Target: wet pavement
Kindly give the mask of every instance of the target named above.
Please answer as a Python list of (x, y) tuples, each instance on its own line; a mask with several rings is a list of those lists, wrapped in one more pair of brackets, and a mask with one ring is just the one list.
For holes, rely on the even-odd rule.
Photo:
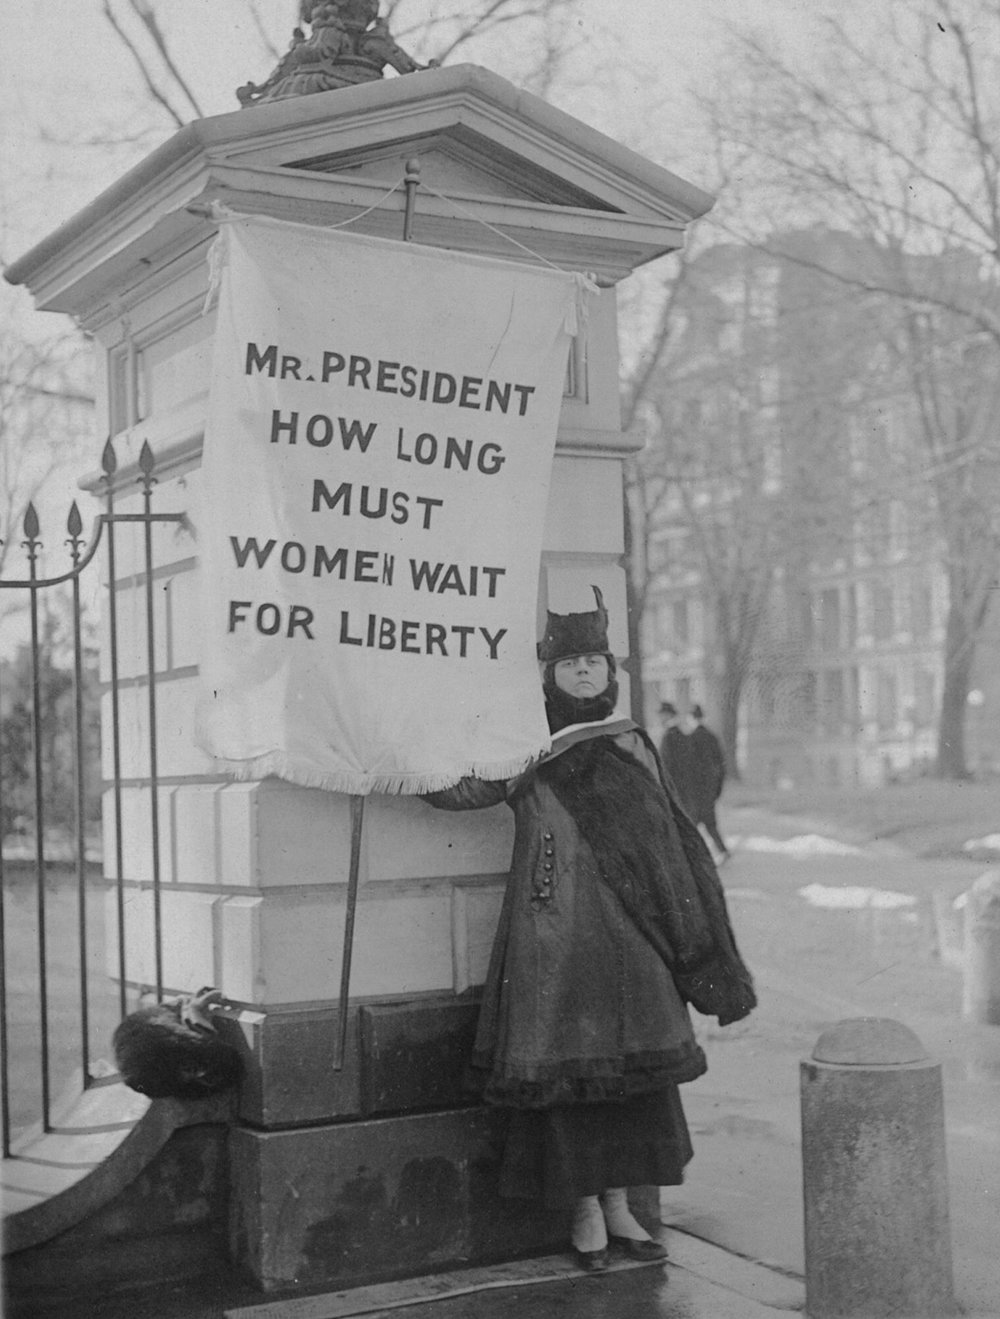
[(857, 1016), (887, 1016), (908, 1025), (942, 1067), (956, 1295), (968, 1313), (1000, 1316), (1000, 1027), (962, 1020), (962, 970), (942, 959), (940, 914), (985, 868), (966, 862), (918, 862), (888, 848), (845, 854), (743, 847), (742, 841), (775, 837), (775, 820), (748, 812), (732, 812), (727, 824), (740, 841), (733, 861), (723, 872), (737, 935), (758, 982), (760, 1008), (748, 1021), (722, 1031), (702, 1022), (703, 1043), (709, 1058), (709, 1074), (683, 1090), (696, 1154), (686, 1186), (664, 1192), (664, 1218), (728, 1250), (800, 1274), (804, 1273), (800, 1154), (799, 1063), (810, 1054), (822, 1029), (836, 1021)]
[(967, 1315), (1000, 1317), (1000, 1029), (967, 1021), (961, 1015), (961, 967), (941, 956), (941, 915), (985, 868), (969, 862), (916, 862), (887, 847), (860, 851), (833, 850), (782, 820), (749, 810), (723, 813), (723, 827), (737, 847), (723, 873), (739, 943), (757, 978), (761, 1006), (747, 1021), (722, 1029), (699, 1017), (696, 1024), (710, 1064), (707, 1076), (682, 1089), (696, 1153), (685, 1186), (664, 1190), (660, 1204), (671, 1258), (666, 1265), (623, 1268), (595, 1278), (578, 1274), (566, 1258), (506, 1265), (509, 1274), (477, 1288), (475, 1271), (465, 1270), (434, 1281), (414, 1279), (401, 1294), (359, 1288), (332, 1304), (309, 1298), (265, 1304), (232, 1278), (183, 1287), (79, 1308), (80, 1319), (280, 1319), (344, 1319), (353, 1314), (417, 1319), (545, 1319), (749, 1319), (803, 1310), (804, 1278), (798, 1069), (827, 1025), (851, 1016), (889, 1016), (910, 1026), (943, 1069), (954, 1269), (957, 1295)]

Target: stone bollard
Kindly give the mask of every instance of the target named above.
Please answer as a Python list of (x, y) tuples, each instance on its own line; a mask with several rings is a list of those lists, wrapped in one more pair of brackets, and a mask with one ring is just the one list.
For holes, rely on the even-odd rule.
[(989, 870), (979, 877), (967, 893), (963, 911), (963, 1016), (974, 1021), (1000, 1025), (1000, 870)]
[(890, 1019), (863, 1018), (842, 1021), (821, 1033), (811, 1057), (800, 1067), (806, 1276), (806, 1312), (810, 1319), (939, 1319), (956, 1313), (953, 1290), (941, 1071), (911, 1029)]

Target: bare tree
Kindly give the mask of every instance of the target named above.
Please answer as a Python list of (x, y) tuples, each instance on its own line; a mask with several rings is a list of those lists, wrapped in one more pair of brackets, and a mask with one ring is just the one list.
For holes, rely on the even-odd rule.
[[(871, 13), (871, 29), (859, 34), (838, 18), (826, 18), (826, 58), (807, 74), (759, 37), (740, 40), (738, 65), (725, 93), (707, 103), (713, 132), (735, 152), (756, 180), (756, 205), (727, 220), (742, 236), (791, 261), (804, 260), (846, 286), (893, 301), (902, 320), (900, 335), (925, 452), (925, 468), (937, 509), (950, 589), (943, 702), (938, 733), (938, 771), (949, 778), (965, 774), (963, 724), (972, 664), (1000, 559), (995, 510), (999, 437), (993, 422), (1000, 357), (1000, 7), (992, 0), (941, 0), (931, 9), (891, 0)], [(821, 256), (784, 250), (773, 234), (820, 219), (864, 239), (870, 257), (854, 269)], [(956, 372), (955, 339), (974, 357), (975, 369)]]
[(965, 719), (977, 644), (982, 636), (1000, 575), (1000, 355), (988, 334), (963, 334), (953, 315), (942, 325), (942, 316), (911, 310), (904, 320), (906, 359), (926, 461), (924, 472), (937, 508), (949, 594), (945, 644), (944, 682), (938, 740), (938, 771), (944, 778), (966, 777)]
[[(412, 42), (430, 57), (442, 64), (467, 51), (482, 39), (501, 34), (506, 37), (515, 29), (526, 29), (543, 66), (552, 60), (568, 37), (568, 23), (577, 0), (429, 0), (383, 0), (383, 11), (398, 39)], [(523, 31), (512, 35), (523, 37)]]
[[(171, 48), (159, 23), (152, 0), (122, 0), (123, 5), (139, 23), (147, 38), (153, 54), (153, 58), (142, 49), (136, 39), (132, 37), (123, 21), (118, 17), (109, 0), (102, 0), (102, 9), (104, 16), (120, 42), (128, 52), (142, 77), (149, 96), (159, 105), (178, 127), (182, 127), (192, 110), (195, 117), (202, 117), (203, 111), (198, 100), (174, 58)], [(158, 61), (160, 69), (154, 68)]]
[[(630, 705), (633, 718), (641, 724), (645, 719), (645, 692), (643, 624), (654, 577), (652, 543), (657, 517), (670, 485), (663, 474), (641, 454), (625, 461), (623, 476), (623, 517), (630, 688)], [(634, 363), (622, 383), (622, 429), (627, 435), (648, 417), (648, 400), (676, 327), (676, 310), (685, 290), (689, 254), (684, 249), (676, 255), (665, 285), (657, 281), (644, 299), (655, 307), (653, 324), (640, 334), (641, 340)], [(632, 306), (633, 319), (641, 318), (641, 312)]]
[(36, 499), (51, 476), (78, 453), (81, 440), (88, 430), (94, 405), (90, 387), (90, 357), (80, 336), (71, 331), (38, 343), (27, 340), (13, 327), (0, 332), (0, 539), (0, 571), (19, 544), (24, 513), (28, 502)]
[(787, 529), (782, 500), (785, 487), (780, 479), (780, 437), (768, 373), (773, 345), (767, 323), (774, 309), (761, 308), (758, 285), (768, 272), (747, 259), (747, 250), (728, 245), (682, 261), (646, 362), (633, 375), (634, 413), (647, 434), (647, 447), (633, 465), (630, 494), (633, 534), (631, 559), (636, 605), (645, 611), (657, 590), (694, 577), (710, 622), (710, 645), (715, 662), (708, 671), (730, 770), (737, 773), (736, 749), (739, 706)]
[[(564, 58), (575, 41), (571, 21), (578, 0), (382, 0), (381, 15), (390, 23), (394, 36), (422, 62), (440, 64), (475, 55), (484, 42), (501, 38), (502, 61), (516, 68), (519, 82), (539, 94), (546, 94), (557, 77)], [(192, 118), (202, 117), (207, 99), (182, 66), (162, 17), (170, 10), (165, 0), (101, 0), (102, 12), (116, 43), (125, 50), (139, 75), (145, 98), (162, 126), (178, 128)], [(275, 63), (281, 55), (272, 17), (264, 18), (259, 0), (250, 0), (250, 20), (261, 45), (261, 67)], [(301, 18), (298, 0), (286, 0), (284, 11), (291, 31)]]

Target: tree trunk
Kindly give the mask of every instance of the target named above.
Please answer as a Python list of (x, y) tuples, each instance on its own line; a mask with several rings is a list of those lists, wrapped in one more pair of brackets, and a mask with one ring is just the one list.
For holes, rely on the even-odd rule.
[(727, 776), (739, 782), (741, 776), (737, 753), (738, 743), (739, 713), (742, 696), (742, 681), (737, 657), (724, 648), (723, 653), (723, 670), (717, 677), (715, 683), (715, 701), (719, 723), (716, 730), (722, 744), (726, 765)]
[(635, 559), (636, 541), (631, 504), (626, 484), (623, 480), (622, 489), (624, 541), (624, 555), (626, 574), (626, 595), (627, 629), (629, 657), (624, 666), (630, 677), (630, 715), (640, 725), (645, 725), (645, 712), (641, 626), (642, 612), (642, 598), (635, 584)]
[(720, 726), (718, 731), (725, 757), (727, 776), (739, 782), (741, 776), (737, 754), (739, 698), (738, 693), (725, 692), (720, 708)]
[(965, 779), (970, 777), (966, 761), (965, 738), (965, 721), (972, 663), (975, 649), (973, 637), (969, 635), (968, 623), (962, 610), (954, 601), (949, 608), (946, 636), (944, 680), (939, 724), (936, 769), (938, 777), (949, 779)]

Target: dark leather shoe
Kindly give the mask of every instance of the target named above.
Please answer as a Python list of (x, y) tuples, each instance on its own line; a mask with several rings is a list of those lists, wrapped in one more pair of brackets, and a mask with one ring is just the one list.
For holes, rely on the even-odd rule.
[(593, 1273), (600, 1273), (606, 1271), (609, 1266), (609, 1260), (607, 1247), (592, 1251), (584, 1251), (574, 1248), (573, 1252), (578, 1265), (584, 1272)]
[(630, 1258), (637, 1261), (644, 1262), (666, 1259), (668, 1255), (666, 1247), (656, 1240), (650, 1239), (634, 1239), (615, 1236), (609, 1236), (609, 1242), (622, 1251)]

